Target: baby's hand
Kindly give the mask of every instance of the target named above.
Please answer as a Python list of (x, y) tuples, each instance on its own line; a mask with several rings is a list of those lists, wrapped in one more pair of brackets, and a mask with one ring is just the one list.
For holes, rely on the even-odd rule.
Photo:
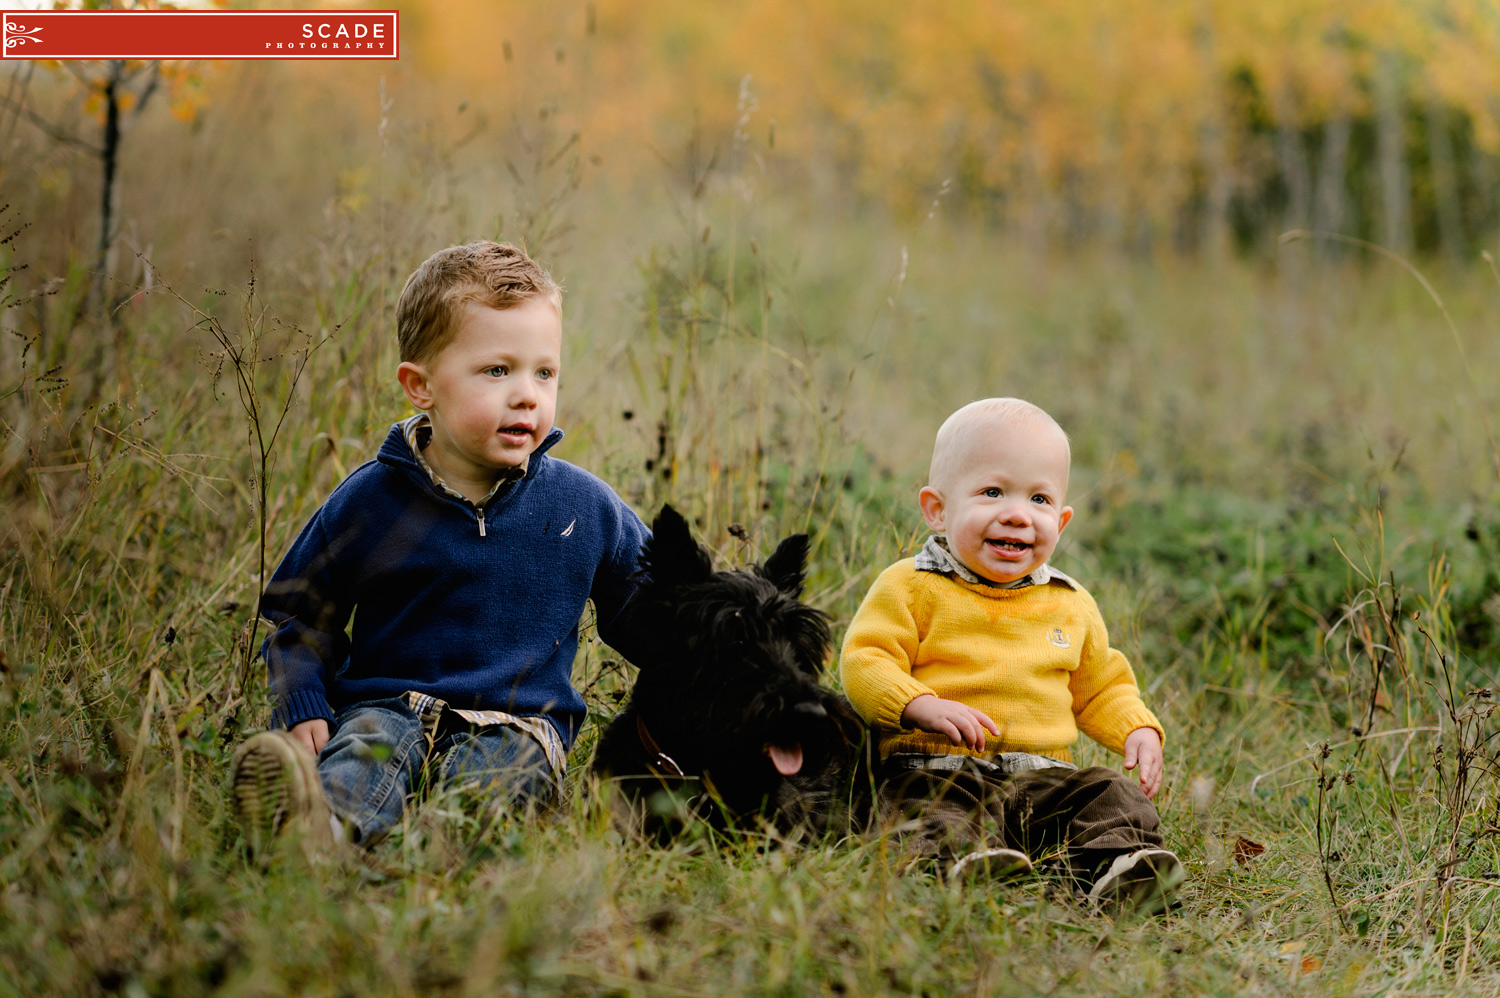
[(931, 694), (924, 694), (907, 703), (902, 715), (902, 724), (930, 732), (945, 735), (956, 745), (963, 744), (976, 752), (985, 748), (985, 730), (999, 738), (1002, 733), (993, 720), (983, 712), (959, 702), (939, 698)]
[(315, 718), (300, 723), (294, 726), (289, 733), (316, 757), (329, 740), (330, 732), (327, 720), (322, 718)]
[(1163, 768), (1163, 751), (1160, 737), (1153, 728), (1136, 728), (1127, 737), (1124, 744), (1124, 769), (1129, 770), (1139, 767), (1139, 777), (1142, 790), (1148, 799), (1153, 799), (1161, 787)]

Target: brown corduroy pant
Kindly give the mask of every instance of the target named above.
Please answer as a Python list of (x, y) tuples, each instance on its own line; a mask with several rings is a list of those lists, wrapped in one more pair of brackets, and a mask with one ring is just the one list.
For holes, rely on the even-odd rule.
[(1089, 877), (1106, 860), (1123, 852), (1163, 846), (1159, 817), (1134, 777), (1102, 766), (1083, 769), (1051, 768), (1002, 773), (971, 762), (953, 772), (885, 766), (879, 790), (884, 819), (920, 854), (953, 857), (977, 849), (1001, 846), (1019, 850), (1035, 861), (1060, 848), (1065, 851), (1068, 869)]

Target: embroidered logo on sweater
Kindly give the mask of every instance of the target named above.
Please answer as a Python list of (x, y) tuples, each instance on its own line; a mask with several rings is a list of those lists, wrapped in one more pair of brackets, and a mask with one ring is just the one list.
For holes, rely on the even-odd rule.
[(560, 534), (561, 537), (566, 537), (571, 535), (576, 524), (576, 519), (569, 523), (569, 524)]
[(1070, 644), (1069, 637), (1059, 628), (1055, 628), (1048, 632), (1047, 637), (1050, 643), (1059, 648), (1068, 648)]

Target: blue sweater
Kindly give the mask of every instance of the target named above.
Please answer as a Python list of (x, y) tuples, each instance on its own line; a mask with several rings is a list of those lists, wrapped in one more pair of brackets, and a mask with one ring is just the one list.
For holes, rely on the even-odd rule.
[(530, 458), (526, 475), (493, 496), (484, 509), (482, 535), (476, 506), (440, 491), (414, 458), (397, 423), (377, 454), (340, 484), (309, 521), (279, 566), (262, 599), (262, 614), (277, 626), (262, 646), (276, 703), (273, 721), (289, 728), (308, 719), (327, 718), (350, 704), (418, 691), (442, 699), (454, 708), (501, 710), (523, 716), (545, 716), (570, 746), (586, 713), (584, 702), (569, 681), (585, 602), (594, 600), (600, 637), (628, 654), (628, 640), (615, 626), (621, 607), (634, 589), (632, 577), (648, 528), (602, 480), (564, 461), (544, 455), (563, 435), (555, 428)]

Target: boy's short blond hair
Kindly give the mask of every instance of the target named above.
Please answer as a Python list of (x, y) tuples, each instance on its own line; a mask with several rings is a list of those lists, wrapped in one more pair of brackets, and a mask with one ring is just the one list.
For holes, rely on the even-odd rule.
[(430, 256), (409, 276), (399, 298), (397, 308), (397, 331), (401, 361), (419, 362), (431, 357), (451, 340), (458, 327), (458, 319), (465, 305), (472, 301), (496, 309), (508, 309), (541, 297), (561, 311), (561, 288), (549, 273), (523, 250), (513, 245), (485, 240), (443, 249)]
[(1068, 449), (1068, 435), (1046, 410), (1022, 399), (1011, 397), (994, 397), (971, 402), (952, 413), (939, 428), (934, 444), (927, 483), (940, 491), (947, 478), (964, 463), (973, 431), (976, 426), (992, 420), (1003, 425), (1043, 427), (1056, 431), (1061, 437), (1064, 449)]

